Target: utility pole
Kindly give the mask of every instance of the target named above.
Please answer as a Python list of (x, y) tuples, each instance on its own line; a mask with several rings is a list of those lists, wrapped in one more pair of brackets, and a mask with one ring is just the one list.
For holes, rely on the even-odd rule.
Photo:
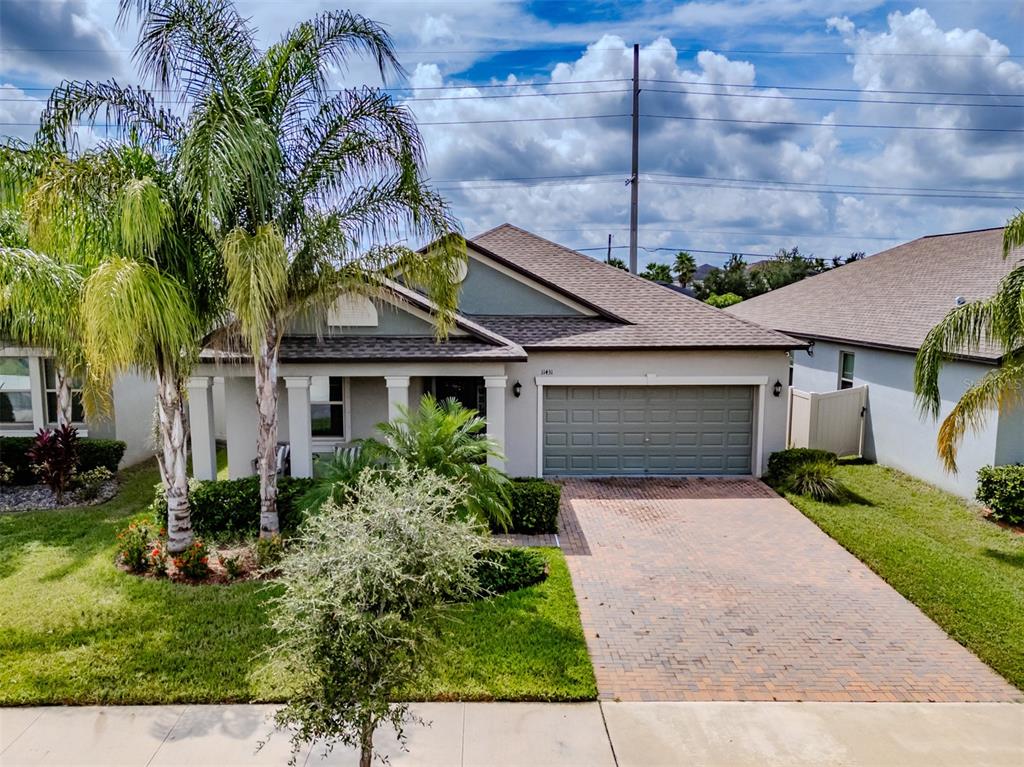
[(632, 168), (630, 181), (631, 189), (630, 224), (629, 263), (630, 272), (636, 274), (638, 270), (638, 257), (637, 253), (638, 241), (638, 207), (639, 121), (639, 44), (634, 44), (633, 49), (632, 123)]
[(608, 237), (606, 263), (610, 263), (612, 255), (612, 234), (609, 232)]

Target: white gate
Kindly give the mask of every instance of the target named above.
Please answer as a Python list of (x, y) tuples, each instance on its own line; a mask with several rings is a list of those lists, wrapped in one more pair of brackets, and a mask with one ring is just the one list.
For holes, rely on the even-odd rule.
[(789, 387), (789, 416), (787, 442), (789, 447), (805, 447), (827, 450), (840, 456), (863, 455), (864, 426), (867, 401), (867, 385), (843, 390), (821, 393), (808, 393)]

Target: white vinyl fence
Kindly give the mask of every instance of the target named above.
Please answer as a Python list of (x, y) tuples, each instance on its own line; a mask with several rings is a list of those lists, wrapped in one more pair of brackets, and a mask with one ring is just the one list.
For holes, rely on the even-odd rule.
[(821, 393), (809, 393), (789, 387), (789, 417), (787, 443), (789, 447), (805, 447), (828, 450), (840, 456), (863, 455), (865, 417), (867, 402), (867, 385), (843, 390)]

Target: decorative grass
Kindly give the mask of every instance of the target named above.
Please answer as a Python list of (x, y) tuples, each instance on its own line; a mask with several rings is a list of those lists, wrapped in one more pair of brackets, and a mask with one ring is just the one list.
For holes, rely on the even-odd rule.
[(892, 469), (869, 464), (845, 464), (838, 467), (838, 477), (851, 493), (851, 498), (839, 504), (823, 503), (790, 493), (789, 501), (917, 606), (956, 640), (969, 649), (1017, 687), (1024, 690), (1024, 536), (983, 518), (979, 509), (950, 494)]
[[(151, 465), (123, 472), (121, 492), (111, 502), (91, 508), (0, 514), (0, 705), (210, 703), (282, 700), (289, 682), (260, 655), (272, 638), (266, 611), (276, 586), (263, 582), (192, 586), (130, 575), (114, 568), (115, 533), (131, 519), (143, 516), (158, 475)], [(596, 690), (567, 570), (561, 552), (548, 551), (551, 577), (542, 584), (495, 599), (454, 608), (443, 626), (443, 638), (428, 659), (429, 672), (407, 696), (420, 699), (572, 700), (594, 698)]]

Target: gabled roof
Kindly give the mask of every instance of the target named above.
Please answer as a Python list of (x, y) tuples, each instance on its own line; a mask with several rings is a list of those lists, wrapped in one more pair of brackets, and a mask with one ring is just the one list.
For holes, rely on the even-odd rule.
[(477, 315), (474, 319), (527, 348), (602, 349), (735, 349), (766, 348), (786, 349), (802, 347), (803, 343), (779, 333), (738, 318), (655, 283), (608, 265), (509, 224), (503, 224), (472, 239), (470, 243), (486, 255), (490, 253), (512, 268), (595, 309), (603, 316), (590, 318), (488, 317)]
[[(1014, 251), (1008, 259), (1002, 259), (1003, 227), (924, 237), (742, 302), (726, 309), (735, 316), (804, 338), (839, 341), (912, 352), (919, 348), (929, 330), (955, 307), (958, 296), (969, 301), (992, 297), (999, 283), (1024, 257), (1024, 250)], [(963, 358), (995, 362), (1005, 353), (1000, 348), (986, 343), (977, 349), (964, 350)]]

